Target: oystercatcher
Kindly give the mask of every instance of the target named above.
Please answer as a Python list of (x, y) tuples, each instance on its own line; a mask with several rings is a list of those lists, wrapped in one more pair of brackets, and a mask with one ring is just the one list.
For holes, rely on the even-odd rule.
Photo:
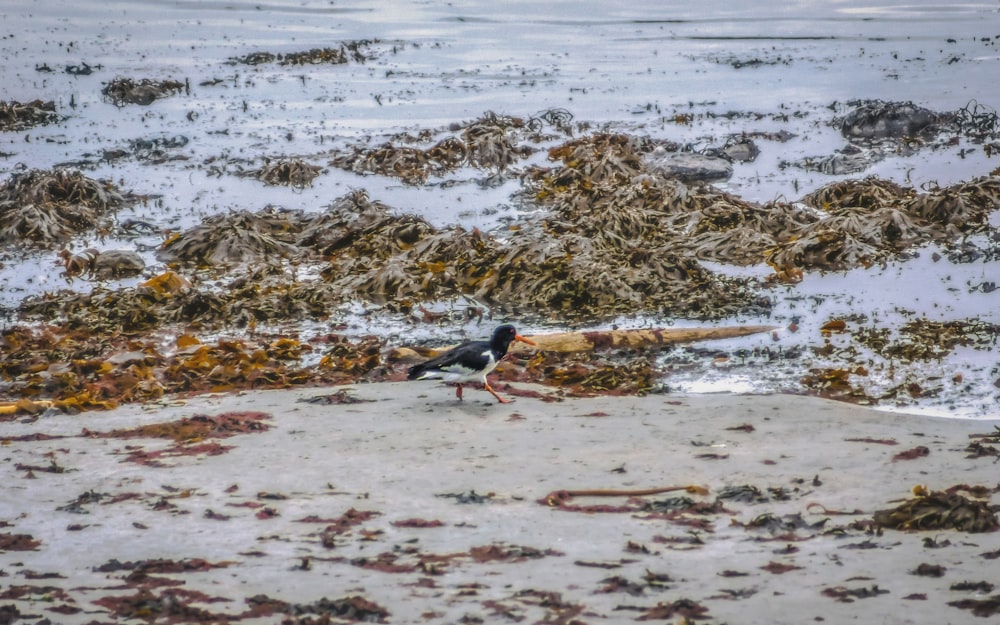
[(460, 401), (463, 396), (462, 383), (477, 380), (482, 382), (485, 389), (489, 392), (501, 403), (511, 402), (499, 396), (489, 384), (486, 377), (506, 355), (512, 342), (519, 341), (531, 345), (535, 343), (517, 334), (514, 326), (507, 324), (496, 327), (489, 341), (472, 341), (466, 342), (430, 360), (412, 367), (408, 371), (408, 380), (438, 379), (457, 383), (456, 395)]

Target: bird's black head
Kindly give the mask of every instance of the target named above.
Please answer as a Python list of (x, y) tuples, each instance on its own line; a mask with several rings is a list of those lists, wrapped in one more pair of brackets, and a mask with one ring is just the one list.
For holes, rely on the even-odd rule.
[(498, 359), (503, 357), (507, 352), (511, 343), (517, 341), (525, 343), (529, 345), (536, 345), (535, 342), (518, 335), (514, 327), (509, 324), (504, 324), (495, 329), (490, 341), (490, 347)]
[(515, 327), (509, 324), (505, 324), (497, 327), (493, 333), (490, 341), (491, 347), (498, 348), (505, 352), (511, 343), (514, 341), (517, 334)]

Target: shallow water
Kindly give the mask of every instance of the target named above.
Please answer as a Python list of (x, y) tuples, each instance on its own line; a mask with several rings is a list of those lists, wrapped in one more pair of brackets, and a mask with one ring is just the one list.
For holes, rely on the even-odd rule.
[[(837, 178), (782, 164), (835, 151), (846, 143), (829, 123), (853, 98), (910, 101), (936, 111), (956, 111), (972, 102), (1000, 108), (1000, 11), (995, 3), (768, 2), (760, 3), (566, 2), (339, 3), (314, 1), (206, 2), (7, 0), (0, 9), (0, 81), (3, 100), (54, 100), (67, 119), (59, 124), (0, 134), (0, 173), (75, 163), (90, 177), (113, 179), (126, 189), (159, 198), (121, 213), (176, 231), (216, 212), (273, 205), (317, 211), (351, 189), (360, 188), (399, 211), (417, 213), (437, 225), (456, 224), (490, 230), (518, 217), (517, 180), (484, 190), (468, 170), (415, 188), (381, 176), (360, 176), (328, 166), (311, 187), (298, 191), (232, 175), (231, 158), (255, 167), (263, 157), (295, 155), (326, 166), (333, 151), (359, 142), (377, 144), (400, 132), (441, 131), (490, 111), (527, 118), (556, 107), (571, 112), (575, 121), (699, 146), (718, 145), (735, 133), (791, 133), (789, 141), (757, 139), (762, 154), (752, 163), (736, 164), (733, 178), (718, 186), (751, 201), (797, 198)], [(911, 318), (1000, 320), (1000, 289), (987, 293), (975, 286), (1000, 277), (999, 262), (935, 263), (925, 248), (918, 259), (828, 276), (811, 273), (801, 285), (773, 289), (775, 325), (799, 324), (799, 333), (713, 344), (719, 350), (782, 348), (822, 343), (817, 328), (830, 318), (858, 312), (889, 326)], [(956, 353), (921, 375), (949, 378), (962, 371), (963, 384), (945, 385), (940, 395), (904, 405), (943, 414), (981, 417), (999, 414), (997, 349)], [(986, 174), (1000, 163), (964, 139), (956, 144), (885, 159), (853, 177), (874, 175), (913, 186), (950, 184)], [(55, 252), (1, 251), (0, 308), (12, 308), (27, 295), (58, 288), (90, 289), (85, 281), (64, 284)], [(721, 369), (701, 366), (671, 375), (665, 383), (674, 388), (796, 389), (802, 360), (783, 366), (758, 363)], [(232, 65), (228, 59), (257, 51), (292, 52), (375, 38), (368, 62), (298, 67)], [(189, 81), (191, 91), (144, 106), (116, 107), (101, 99), (101, 86), (116, 76)], [(404, 341), (485, 333), (484, 329), (461, 324), (415, 328), (407, 320), (386, 316), (363, 317), (344, 311), (349, 331), (390, 333)], [(103, 151), (128, 148), (134, 140), (186, 136), (187, 145), (166, 151), (171, 160), (154, 164), (129, 158), (102, 160)], [(77, 240), (75, 247), (115, 249), (157, 245), (158, 237), (117, 238)], [(646, 326), (685, 321), (645, 318), (618, 320), (618, 325)], [(85, 63), (95, 68), (88, 76), (69, 75), (62, 68)], [(158, 268), (151, 252), (145, 252), (151, 273)], [(691, 115), (691, 123), (676, 124), (677, 115)], [(542, 151), (526, 163), (545, 163)]]

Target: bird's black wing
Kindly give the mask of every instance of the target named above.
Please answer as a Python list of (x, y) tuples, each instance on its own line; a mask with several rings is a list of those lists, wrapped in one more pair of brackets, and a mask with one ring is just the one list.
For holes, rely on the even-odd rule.
[(488, 343), (481, 341), (469, 341), (459, 345), (452, 349), (429, 360), (410, 367), (408, 371), (408, 379), (415, 379), (428, 370), (439, 369), (446, 370), (451, 366), (458, 365), (463, 358), (479, 357), (490, 349)]

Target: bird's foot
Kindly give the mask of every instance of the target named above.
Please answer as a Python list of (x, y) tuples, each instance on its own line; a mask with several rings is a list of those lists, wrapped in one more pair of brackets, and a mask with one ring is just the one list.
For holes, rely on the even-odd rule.
[(488, 383), (484, 385), (484, 389), (491, 393), (498, 401), (499, 403), (506, 404), (513, 403), (513, 400), (505, 399), (501, 397)]

